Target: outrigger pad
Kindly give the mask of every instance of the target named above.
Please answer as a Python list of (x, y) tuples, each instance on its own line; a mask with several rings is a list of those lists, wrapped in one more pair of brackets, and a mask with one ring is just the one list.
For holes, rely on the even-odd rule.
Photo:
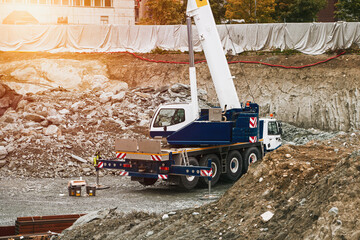
[(138, 148), (138, 144), (136, 139), (116, 139), (115, 142), (115, 151), (135, 152), (137, 152)]
[(161, 152), (161, 142), (162, 141), (158, 140), (141, 139), (138, 141), (139, 151), (140, 152), (145, 153), (149, 153), (160, 154)]

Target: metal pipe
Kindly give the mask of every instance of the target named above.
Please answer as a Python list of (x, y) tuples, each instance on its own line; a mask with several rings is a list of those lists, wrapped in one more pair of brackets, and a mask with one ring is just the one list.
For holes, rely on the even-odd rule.
[(195, 66), (194, 59), (193, 43), (192, 38), (192, 27), (191, 18), (189, 17), (188, 16), (186, 20), (187, 22), (187, 29), (188, 39), (189, 55), (189, 59), (190, 67), (194, 67)]

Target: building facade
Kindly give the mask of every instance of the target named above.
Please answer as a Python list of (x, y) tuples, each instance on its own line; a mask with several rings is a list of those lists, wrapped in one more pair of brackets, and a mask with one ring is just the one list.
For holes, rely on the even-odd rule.
[[(0, 0), (0, 24), (7, 18), (21, 18), (20, 14), (24, 13), (32, 15), (40, 24), (66, 24), (118, 24), (135, 25), (135, 0)], [(15, 19), (15, 24), (25, 24), (27, 20)]]
[(334, 22), (338, 20), (335, 17), (335, 9), (336, 11), (335, 4), (339, 1), (335, 0), (328, 0), (328, 4), (327, 5), (324, 9), (320, 10), (318, 14), (316, 15), (318, 16), (317, 21), (320, 22)]

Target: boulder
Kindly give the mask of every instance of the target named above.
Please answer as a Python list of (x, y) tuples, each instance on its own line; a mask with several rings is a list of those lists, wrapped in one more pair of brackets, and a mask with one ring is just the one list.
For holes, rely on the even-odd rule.
[(2, 83), (0, 83), (0, 116), (2, 116), (9, 107), (13, 107), (11, 108), (16, 109), (18, 104), (22, 98), (22, 95), (18, 94), (13, 90), (6, 85)]
[(47, 135), (51, 136), (54, 135), (61, 135), (61, 130), (55, 125), (50, 125), (50, 126), (44, 129), (44, 134)]
[(0, 159), (4, 159), (8, 154), (8, 153), (5, 147), (4, 146), (0, 146)]
[(109, 101), (110, 101), (110, 100), (114, 94), (112, 93), (114, 92), (104, 92), (106, 93), (102, 93), (99, 98), (99, 99), (101, 103), (105, 103)]
[(51, 115), (53, 116), (49, 116), (48, 115), (47, 120), (53, 124), (58, 125), (62, 124), (64, 121), (63, 117), (60, 115)]
[(125, 92), (123, 91), (119, 93), (115, 95), (114, 95), (111, 97), (113, 101), (119, 101), (123, 100), (125, 96)]
[(170, 90), (175, 93), (179, 93), (183, 94), (188, 91), (190, 91), (190, 86), (188, 85), (177, 83), (178, 84), (173, 84), (175, 85), (171, 86)]
[(70, 113), (70, 111), (66, 109), (63, 109), (59, 111), (60, 114), (65, 115)]
[(24, 113), (24, 119), (29, 120), (27, 121), (41, 122), (45, 120), (46, 119), (42, 116), (38, 114), (30, 113)]
[(0, 84), (0, 98), (1, 98), (5, 95), (6, 91), (6, 89), (3, 84)]
[(6, 160), (0, 160), (0, 168), (4, 166), (6, 164)]
[(77, 102), (71, 105), (70, 110), (75, 112), (79, 110), (80, 109), (84, 108), (86, 104), (86, 103), (82, 101), (78, 101), (80, 102)]

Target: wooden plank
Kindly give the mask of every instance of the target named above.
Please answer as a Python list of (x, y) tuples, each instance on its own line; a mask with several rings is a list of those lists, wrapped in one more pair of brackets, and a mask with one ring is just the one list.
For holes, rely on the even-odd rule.
[(139, 151), (139, 152), (146, 153), (162, 154), (161, 153), (161, 142), (162, 141), (158, 140), (141, 139), (138, 141)]
[(4, 236), (15, 235), (15, 226), (0, 226), (0, 236)]
[(136, 139), (116, 139), (115, 142), (115, 151), (135, 152), (137, 152), (138, 144)]

